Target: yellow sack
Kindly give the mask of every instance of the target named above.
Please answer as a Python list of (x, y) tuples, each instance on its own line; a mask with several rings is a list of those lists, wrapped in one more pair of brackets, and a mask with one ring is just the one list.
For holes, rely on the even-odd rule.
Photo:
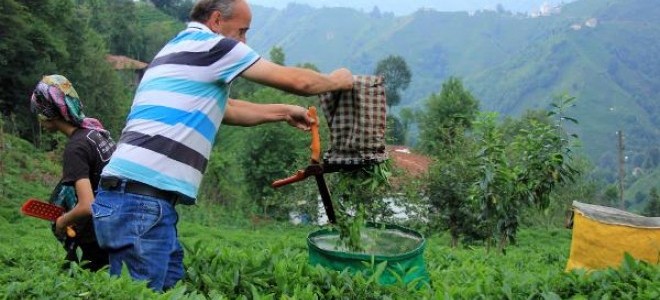
[(583, 268), (588, 270), (620, 266), (626, 251), (634, 258), (654, 264), (660, 263), (660, 217), (644, 217), (621, 210), (613, 208), (582, 203), (574, 201), (573, 206), (574, 215), (573, 220), (573, 230), (569, 260), (566, 267), (567, 271), (578, 268)]

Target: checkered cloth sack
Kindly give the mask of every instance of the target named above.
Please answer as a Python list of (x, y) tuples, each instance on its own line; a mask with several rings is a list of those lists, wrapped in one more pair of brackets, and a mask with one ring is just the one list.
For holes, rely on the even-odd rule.
[(331, 147), (324, 155), (324, 164), (335, 165), (364, 165), (380, 163), (387, 159), (385, 148), (386, 114), (386, 98), (383, 77), (379, 76), (371, 76), (355, 75), (354, 80), (354, 88), (350, 91), (331, 92), (320, 95), (321, 107), (328, 122), (331, 134)]

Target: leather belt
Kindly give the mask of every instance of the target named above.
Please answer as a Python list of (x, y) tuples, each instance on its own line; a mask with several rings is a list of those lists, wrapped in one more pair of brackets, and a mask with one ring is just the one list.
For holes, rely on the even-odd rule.
[(113, 177), (101, 177), (100, 184), (103, 189), (111, 191), (122, 191), (122, 183), (126, 182), (123, 189), (123, 192), (158, 198), (167, 202), (174, 206), (179, 198), (178, 194), (174, 192), (158, 189), (150, 185), (135, 181)]

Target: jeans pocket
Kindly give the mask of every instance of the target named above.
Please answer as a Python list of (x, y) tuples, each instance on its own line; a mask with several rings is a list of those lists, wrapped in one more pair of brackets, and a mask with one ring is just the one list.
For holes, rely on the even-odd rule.
[(92, 218), (96, 239), (100, 247), (105, 248), (109, 248), (114, 245), (112, 237), (113, 237), (115, 230), (112, 224), (113, 219), (112, 217), (115, 211), (115, 209), (111, 206), (96, 199), (92, 204)]
[(110, 216), (113, 212), (113, 208), (112, 207), (108, 205), (103, 203), (99, 203), (99, 201), (95, 201), (92, 205), (92, 212), (93, 218), (101, 218)]
[(137, 234), (142, 238), (155, 238), (159, 236), (158, 231), (154, 232), (152, 229), (158, 225), (159, 225), (162, 219), (162, 208), (161, 203), (157, 200), (151, 200), (147, 198), (143, 198), (139, 203), (140, 203), (139, 207), (134, 212), (134, 222), (136, 226), (137, 230)]

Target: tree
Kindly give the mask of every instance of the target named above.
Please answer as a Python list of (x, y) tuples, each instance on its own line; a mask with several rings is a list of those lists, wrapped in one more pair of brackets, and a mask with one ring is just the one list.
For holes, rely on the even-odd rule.
[[(562, 130), (556, 130), (557, 126), (552, 118), (553, 113), (543, 110), (528, 110), (519, 118), (506, 117), (501, 125), (503, 129), (503, 138), (506, 142), (519, 148), (521, 152), (509, 151), (512, 155), (509, 159), (531, 167), (523, 170), (528, 173), (519, 174), (526, 180), (530, 187), (535, 187), (537, 195), (548, 195), (546, 198), (538, 198), (542, 202), (536, 203), (525, 211), (528, 223), (550, 226), (554, 222), (558, 227), (564, 222), (565, 211), (571, 208), (572, 200), (581, 199), (585, 201), (595, 198), (597, 188), (592, 178), (580, 177), (579, 182), (561, 186), (550, 186), (551, 182), (542, 183), (549, 188), (558, 192), (546, 193), (540, 191), (542, 178), (551, 179), (545, 173), (531, 174), (542, 170), (541, 166), (548, 167), (559, 161), (547, 157), (548, 149), (554, 151), (561, 149), (562, 137), (566, 138), (567, 134)], [(590, 167), (585, 159), (570, 163), (573, 167), (577, 166), (579, 170), (585, 170)], [(553, 204), (549, 200), (551, 195), (557, 200)], [(532, 149), (540, 149), (536, 151), (525, 150), (525, 148)]]
[(154, 6), (158, 8), (164, 12), (182, 21), (187, 21), (189, 13), (194, 5), (194, 0), (151, 0)]
[(600, 179), (593, 176), (594, 167), (586, 156), (581, 155), (574, 159), (574, 166), (581, 172), (571, 184), (562, 184), (557, 186), (553, 191), (551, 195), (553, 200), (547, 209), (539, 209), (535, 206), (526, 207), (522, 220), (522, 223), (528, 226), (544, 226), (547, 228), (555, 228), (565, 226), (567, 214), (573, 211), (572, 204), (575, 199), (586, 203), (598, 203), (597, 199), (599, 192), (603, 188), (604, 184)]
[(470, 163), (476, 155), (473, 142), (466, 138), (465, 132), (469, 130), (478, 111), (478, 102), (468, 91), (464, 90), (461, 81), (453, 77), (441, 85), (442, 89), (439, 95), (433, 94), (426, 102), (423, 110), (418, 112), (416, 116), (409, 110), (402, 110), (403, 119), (407, 120), (406, 129), (410, 120), (417, 119), (420, 130), (419, 144), (422, 152), (435, 158), (436, 163), (432, 164), (428, 186), (426, 190), (431, 205), (435, 211), (436, 218), (433, 219), (440, 227), (449, 229), (452, 239), (452, 246), (456, 246), (462, 233), (475, 233), (480, 231), (473, 225), (477, 223), (468, 200), (471, 183), (476, 180), (477, 170)]
[(469, 129), (479, 110), (479, 102), (469, 91), (465, 90), (461, 81), (455, 77), (451, 77), (442, 84), (440, 95), (434, 94), (427, 99), (425, 109), (419, 113), (418, 123), (420, 131), (420, 148), (422, 152), (429, 154), (433, 153), (451, 143), (458, 134), (455, 130)]
[(521, 207), (532, 206), (540, 210), (546, 209), (551, 201), (551, 193), (558, 185), (571, 182), (579, 172), (573, 166), (571, 146), (577, 135), (566, 135), (562, 122), (568, 121), (578, 123), (575, 119), (567, 115), (565, 110), (573, 105), (574, 97), (562, 96), (552, 105), (553, 109), (547, 115), (556, 117), (556, 124), (547, 124), (531, 120), (530, 127), (519, 131), (512, 141), (505, 140), (502, 128), (495, 125), (494, 116), (489, 116), (478, 123), (475, 136), (482, 144), (477, 160), (480, 169), (479, 180), (474, 183), (473, 197), (478, 200), (483, 208), (482, 214), (488, 219), (494, 234), (499, 241), (499, 250), (503, 251), (509, 242), (514, 243), (518, 227)]
[(618, 202), (619, 194), (617, 186), (613, 184), (607, 186), (603, 193), (602, 200), (604, 205), (609, 206), (617, 206)]
[(320, 70), (316, 65), (312, 63), (306, 62), (307, 63), (297, 64), (296, 67), (298, 67), (313, 70), (317, 72), (320, 72)]
[(243, 133), (248, 129), (237, 127), (222, 126), (220, 136), (221, 143), (217, 143), (214, 147), (212, 155), (210, 155), (206, 170), (199, 191), (198, 199), (223, 206), (235, 210), (250, 210), (256, 206), (247, 192), (244, 183), (244, 172), (240, 162), (244, 153), (236, 149), (244, 149), (243, 140)]
[(382, 16), (380, 9), (379, 10), (378, 6), (374, 6), (372, 10), (369, 14), (370, 17), (375, 18), (381, 18)]
[(401, 128), (400, 129), (401, 135), (399, 139), (399, 144), (404, 145), (409, 145), (411, 141), (410, 140), (410, 133), (412, 124), (415, 122), (415, 113), (412, 109), (408, 108), (402, 108), (399, 112), (398, 120), (400, 124)]
[(551, 125), (553, 120), (548, 116), (548, 112), (545, 110), (527, 110), (518, 118), (508, 117), (510, 116), (505, 117), (502, 124), (502, 129), (503, 127), (505, 137), (507, 140), (511, 140), (523, 130), (531, 128), (533, 122), (546, 124)]
[(378, 62), (375, 72), (376, 75), (383, 76), (385, 80), (386, 94), (388, 107), (396, 106), (400, 103), (401, 99), (400, 91), (407, 89), (411, 81), (411, 73), (404, 59), (400, 56), (391, 55), (386, 58)]
[(400, 145), (404, 144), (405, 140), (405, 134), (403, 125), (399, 119), (395, 116), (390, 114), (387, 117), (386, 136), (386, 140), (387, 144)]
[(270, 60), (274, 63), (284, 66), (285, 64), (285, 54), (282, 47), (276, 46), (275, 46), (270, 50), (269, 54), (270, 56)]
[(489, 234), (487, 238), (494, 237), (499, 241), (499, 250), (503, 252), (505, 247), (509, 241), (514, 239), (518, 224), (519, 204), (515, 195), (519, 189), (516, 170), (507, 159), (507, 144), (504, 140), (502, 129), (496, 125), (497, 113), (484, 113), (476, 123), (474, 135), (479, 150), (475, 160), (477, 167), (477, 175), (469, 197), (475, 200), (476, 206), (480, 208), (479, 220)]
[(643, 168), (650, 169), (660, 166), (660, 147), (655, 147), (647, 149), (647, 152), (645, 156), (646, 158), (643, 164), (642, 165)]
[[(90, 26), (101, 35), (107, 46), (110, 53), (124, 55), (134, 58), (140, 59), (144, 59), (140, 52), (144, 44), (143, 29), (139, 23), (135, 2), (131, 0), (100, 1), (96, 0), (77, 0), (79, 3), (79, 10), (81, 15), (90, 20)], [(162, 34), (162, 27), (159, 34)]]
[(660, 217), (660, 196), (659, 196), (657, 188), (653, 187), (649, 193), (648, 202), (643, 212), (644, 215), (650, 217)]
[[(41, 139), (38, 125), (29, 110), (29, 96), (25, 91), (31, 91), (44, 74), (63, 74), (74, 84), (85, 106), (85, 114), (99, 117), (114, 134), (118, 134), (124, 120), (124, 115), (128, 110), (122, 101), (128, 101), (126, 88), (122, 86), (119, 77), (105, 60), (108, 50), (102, 37), (90, 25), (92, 16), (88, 12), (88, 6), (76, 6), (72, 1), (60, 0), (22, 1), (6, 0), (2, 3), (6, 5), (0, 19), (0, 34), (0, 66), (3, 71), (0, 75), (0, 99), (4, 99), (2, 111), (6, 115), (13, 115), (9, 120), (16, 120), (17, 124), (9, 124), (19, 129), (20, 136), (34, 142)], [(12, 28), (8, 32), (3, 29)]]
[[(287, 206), (291, 206), (293, 199), (288, 199), (287, 194), (294, 190), (284, 187), (276, 190), (271, 187), (271, 183), (275, 180), (287, 177), (294, 173), (296, 169), (304, 167), (309, 161), (309, 146), (310, 140), (309, 135), (304, 133), (285, 124), (266, 124), (248, 129), (241, 138), (246, 141), (244, 145), (243, 152), (238, 155), (242, 168), (245, 173), (244, 181), (250, 194), (265, 214), (280, 218), (288, 217)], [(254, 99), (268, 99), (269, 102), (299, 104), (300, 99), (271, 88), (262, 88), (254, 94)]]
[[(456, 248), (461, 235), (466, 233), (470, 235), (478, 232), (478, 223), (469, 200), (471, 184), (476, 180), (476, 169), (471, 165), (472, 159), (475, 155), (474, 143), (460, 134), (455, 142), (434, 153), (435, 161), (431, 166), (426, 193), (433, 209), (433, 225), (442, 229), (448, 229), (451, 237), (451, 246)], [(476, 239), (472, 235), (471, 239)]]

